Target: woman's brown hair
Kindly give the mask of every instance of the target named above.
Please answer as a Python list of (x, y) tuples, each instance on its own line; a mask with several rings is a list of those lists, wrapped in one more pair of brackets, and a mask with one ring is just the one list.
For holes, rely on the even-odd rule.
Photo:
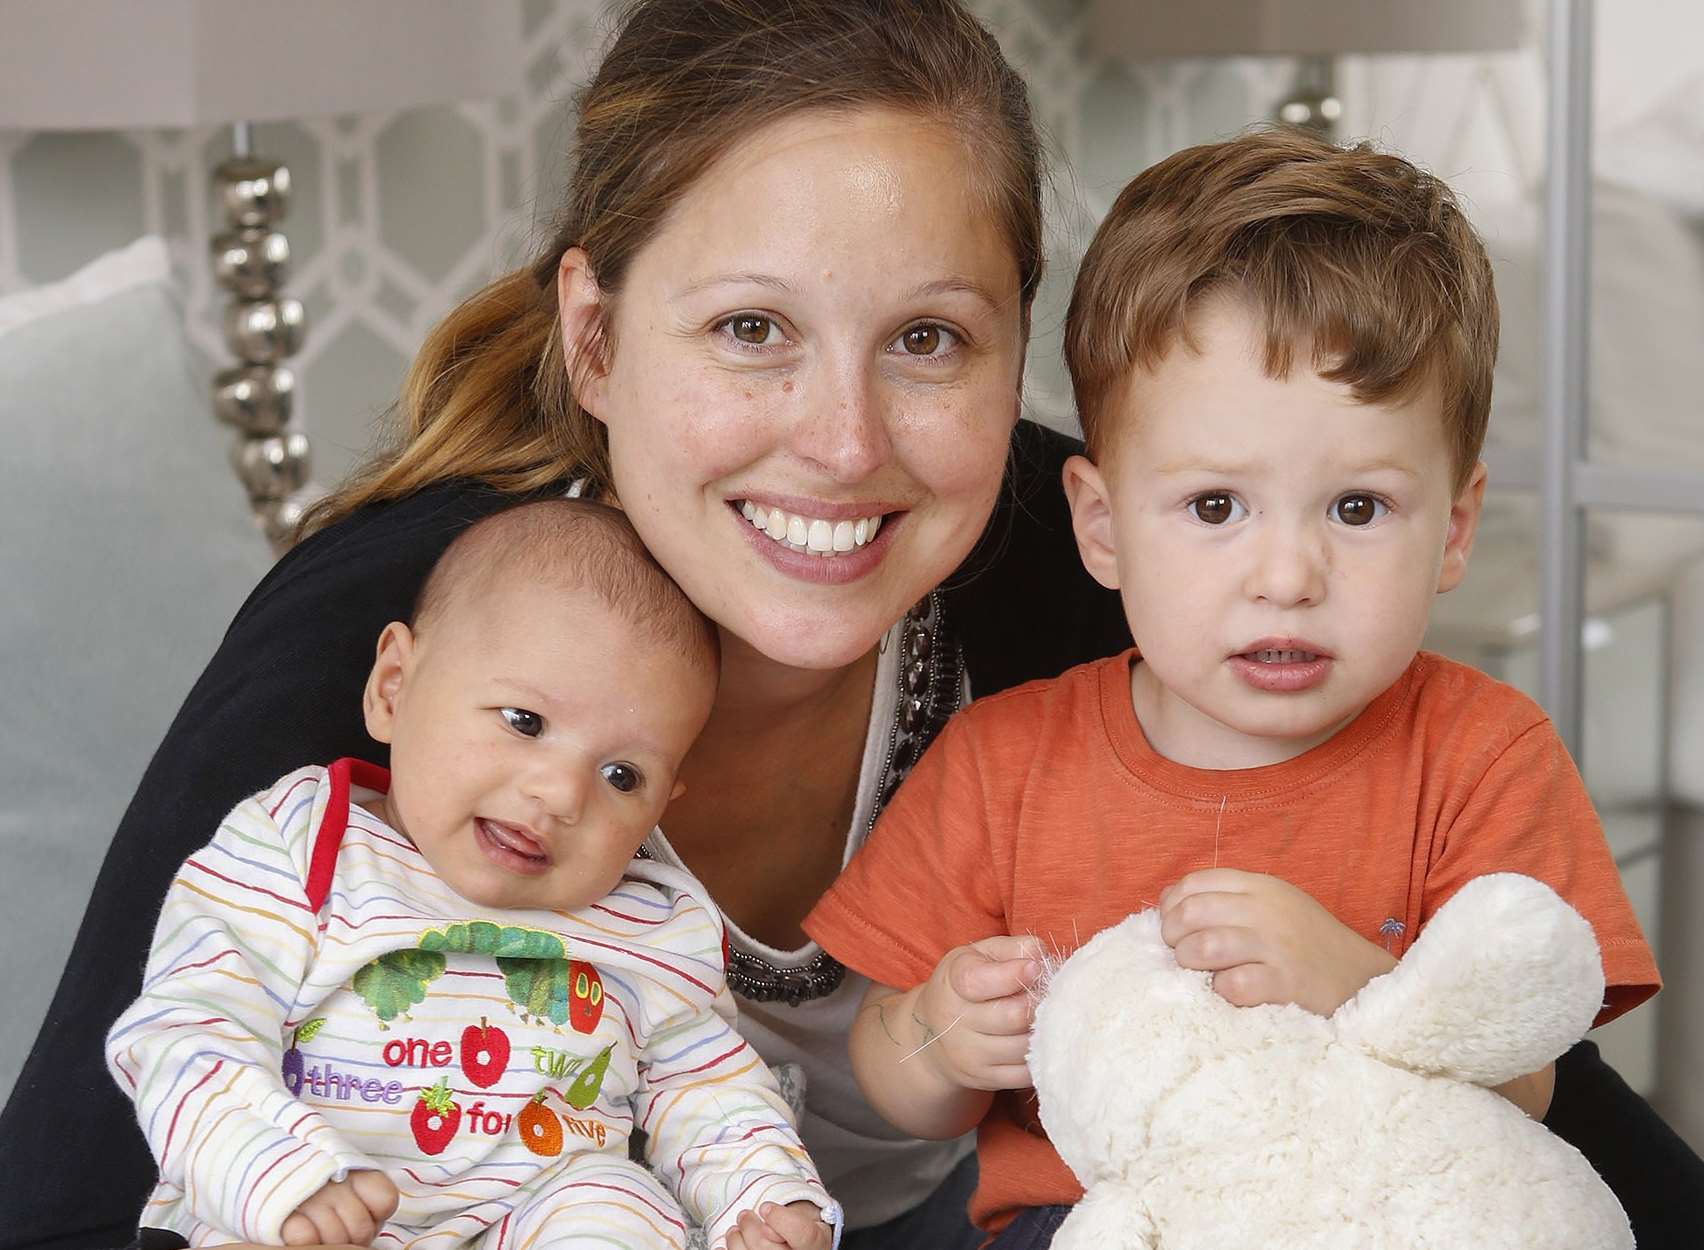
[(392, 500), (447, 479), (477, 479), (506, 492), (533, 491), (573, 476), (600, 490), (610, 484), (605, 429), (576, 404), (570, 371), (608, 352), (607, 320), (565, 360), (557, 306), (556, 277), (560, 258), (570, 246), (584, 248), (603, 294), (618, 296), (631, 259), (654, 236), (675, 204), (720, 156), (773, 121), (806, 110), (898, 109), (953, 127), (976, 156), (987, 185), (977, 190), (1013, 246), (1026, 316), (1042, 272), (1041, 157), (1024, 85), (988, 32), (955, 0), (634, 0), (621, 11), (616, 36), (593, 79), (579, 96), (575, 163), (552, 237), (533, 262), (491, 283), (454, 310), (431, 332), (408, 372), (395, 412), (398, 445), (358, 471), (303, 519), (301, 533), (320, 528), (370, 503)]

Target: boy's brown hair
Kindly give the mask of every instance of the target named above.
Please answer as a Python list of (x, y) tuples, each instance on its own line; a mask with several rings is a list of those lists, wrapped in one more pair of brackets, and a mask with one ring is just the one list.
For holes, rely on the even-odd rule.
[(1281, 128), (1246, 133), (1228, 141), (1182, 150), (1141, 173), (1120, 194), (1085, 254), (1066, 319), (1065, 352), (1089, 455), (1099, 462), (1108, 449), (1115, 395), (1134, 368), (1154, 368), (1180, 338), (1189, 347), (1188, 316), (1208, 294), (1231, 293), (1246, 301), (1265, 329), (1264, 367), (1272, 377), (1286, 377), (1297, 350), (1307, 351), (1320, 377), (1347, 385), (1362, 403), (1404, 398), (1430, 383), (1438, 386), (1458, 491), (1470, 477), (1484, 440), (1498, 341), (1498, 311), (1490, 263), (1480, 240), (1445, 182), (1365, 143), (1345, 148), (1300, 130)]

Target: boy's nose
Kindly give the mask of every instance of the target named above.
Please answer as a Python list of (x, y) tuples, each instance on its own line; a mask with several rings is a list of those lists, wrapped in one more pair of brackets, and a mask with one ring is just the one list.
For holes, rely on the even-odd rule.
[(1323, 538), (1308, 527), (1275, 527), (1260, 545), (1246, 579), (1246, 592), (1251, 599), (1282, 607), (1308, 606), (1319, 603), (1325, 596), (1329, 559)]

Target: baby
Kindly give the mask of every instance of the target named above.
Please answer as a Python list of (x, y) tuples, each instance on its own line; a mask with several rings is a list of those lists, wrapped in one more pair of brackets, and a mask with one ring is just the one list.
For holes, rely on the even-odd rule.
[[(1531, 700), (1471, 668), (1419, 650), (1433, 599), (1463, 580), (1484, 495), (1483, 444), (1497, 343), (1497, 307), (1486, 253), (1446, 186), (1400, 158), (1292, 132), (1264, 132), (1178, 153), (1143, 173), (1121, 193), (1084, 258), (1067, 321), (1066, 344), (1088, 454), (1066, 462), (1064, 480), (1084, 567), (1120, 595), (1136, 646), (1126, 653), (974, 702), (945, 728), (805, 927), (828, 950), (874, 982), (851, 1034), (860, 1087), (896, 1127), (930, 1138), (977, 1129), (981, 1179), (971, 1212), (1001, 1246), (1042, 1246), (1081, 1190), (1038, 1124), (1025, 1058), (1041, 952), (1066, 953), (1130, 913), (1156, 905), (1179, 964), (1212, 973), (1215, 990), (1232, 1004), (1284, 1003), (1326, 1015), (1391, 968), (1439, 907), (1473, 876), (1521, 871), (1550, 885), (1594, 925), (1608, 988), (1599, 1024), (1654, 994), (1659, 980), (1582, 783), (1552, 726)], [(1552, 1092), (1553, 1064), (1499, 1090), (1539, 1118)]]
[[(841, 1214), (823, 1190), (767, 1067), (734, 1031), (719, 911), (689, 874), (635, 855), (679, 786), (675, 772), (709, 714), (719, 674), (716, 632), (654, 562), (619, 511), (587, 502), (556, 500), (519, 505), (474, 525), (452, 543), (426, 581), (411, 621), (385, 627), (363, 697), (367, 730), (390, 748), (390, 771), (352, 759), (299, 769), (238, 806), (174, 880), (157, 927), (141, 996), (108, 1035), (109, 1070), (134, 1099), (161, 1176), (140, 1220), (201, 1245), (238, 1239), (271, 1244), (357, 1243), (681, 1247), (688, 1216), (718, 1245), (826, 1250), (837, 1237)], [(628, 1159), (633, 1132), (642, 1132), (651, 1172)]]

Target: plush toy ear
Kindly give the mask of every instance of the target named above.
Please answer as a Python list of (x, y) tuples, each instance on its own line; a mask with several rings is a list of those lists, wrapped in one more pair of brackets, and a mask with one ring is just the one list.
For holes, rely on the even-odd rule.
[(1395, 1066), (1490, 1087), (1542, 1068), (1585, 1034), (1603, 1001), (1604, 982), (1600, 954), (1590, 925), (1547, 886), (1529, 877), (1504, 872), (1473, 879), (1442, 906), (1395, 970), (1370, 982), (1331, 1017), (1340, 1041)]

